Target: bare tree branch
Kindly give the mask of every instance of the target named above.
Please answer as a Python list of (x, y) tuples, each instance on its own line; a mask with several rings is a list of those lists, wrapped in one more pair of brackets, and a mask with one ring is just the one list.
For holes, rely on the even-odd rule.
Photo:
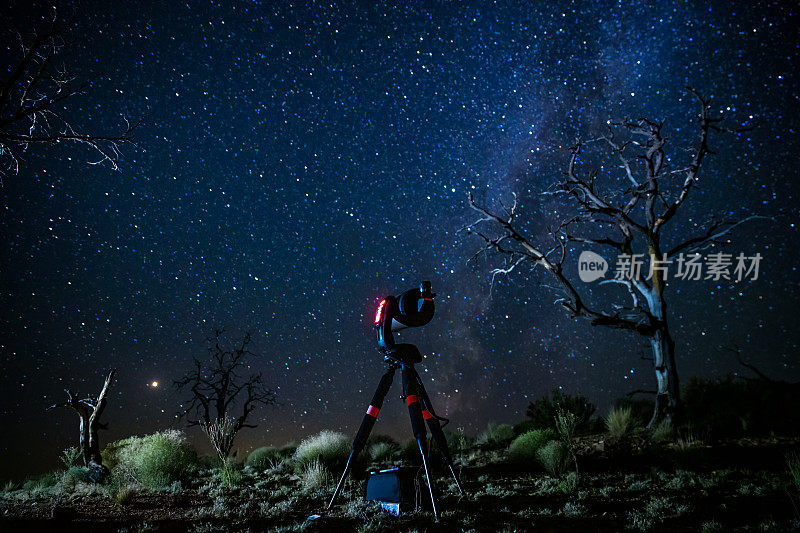
[[(469, 207), (480, 215), (464, 229), (481, 237), (485, 246), (475, 254), (493, 252), (502, 258), (504, 264), (491, 270), (492, 284), (497, 276), (511, 274), (525, 264), (543, 267), (557, 282), (564, 296), (556, 301), (573, 317), (586, 318), (592, 325), (623, 329), (639, 333), (650, 345), (657, 384), (656, 406), (651, 425), (680, 411), (680, 391), (675, 359), (675, 344), (671, 337), (665, 297), (667, 256), (719, 243), (735, 228), (748, 221), (767, 217), (753, 215), (740, 220), (711, 220), (704, 233), (689, 238), (669, 248), (662, 243), (661, 230), (675, 216), (697, 184), (700, 171), (706, 156), (713, 153), (708, 146), (711, 133), (742, 133), (750, 128), (731, 128), (721, 125), (722, 118), (712, 117), (709, 104), (698, 92), (688, 88), (701, 109), (698, 115), (699, 135), (691, 149), (691, 163), (677, 170), (670, 169), (666, 152), (667, 138), (662, 134), (663, 122), (642, 118), (608, 122), (606, 135), (597, 139), (609, 147), (613, 157), (619, 161), (626, 187), (621, 194), (604, 194), (598, 183), (598, 173), (596, 169), (583, 170), (582, 152), (586, 144), (578, 140), (569, 150), (565, 174), (541, 194), (548, 195), (563, 195), (575, 213), (557, 226), (547, 228), (557, 245), (546, 252), (540, 242), (534, 242), (520, 230), (516, 222), (518, 205), (516, 195), (511, 210), (503, 207), (503, 216), (478, 204), (470, 193)], [(644, 258), (649, 273), (639, 269), (620, 279), (609, 279), (600, 283), (624, 286), (631, 298), (631, 306), (610, 304), (610, 310), (600, 311), (595, 303), (590, 306), (562, 271), (568, 243), (579, 243), (610, 248), (621, 255)], [(670, 195), (668, 179), (677, 174), (685, 175), (679, 189)], [(612, 176), (614, 189), (620, 191), (616, 176)], [(559, 260), (552, 254), (561, 251)]]
[(0, 81), (0, 185), (3, 178), (17, 174), (19, 170), (20, 153), (27, 151), (33, 145), (54, 146), (73, 143), (83, 146), (99, 157), (88, 162), (92, 165), (105, 164), (118, 171), (123, 145), (134, 144), (132, 133), (137, 126), (125, 120), (125, 127), (115, 134), (93, 134), (77, 130), (71, 120), (62, 115), (61, 110), (69, 108), (77, 96), (84, 95), (90, 86), (90, 82), (78, 82), (74, 76), (69, 75), (59, 61), (66, 44), (63, 36), (68, 29), (69, 23), (60, 23), (54, 9), (50, 30), (37, 32), (29, 42), (19, 34), (21, 52), (20, 57), (5, 80)]
[(713, 220), (707, 224), (707, 231), (700, 235), (688, 239), (676, 245), (667, 252), (667, 256), (672, 256), (682, 253), (689, 253), (698, 251), (707, 247), (713, 244), (723, 244), (719, 239), (724, 236), (730, 234), (732, 230), (741, 225), (752, 220), (775, 220), (771, 217), (756, 215), (752, 215), (736, 221), (728, 220)]
[[(487, 247), (495, 250), (499, 253), (512, 256), (513, 260), (504, 268), (497, 268), (492, 271), (493, 279), (499, 274), (510, 273), (526, 260), (532, 261), (534, 267), (540, 265), (555, 277), (566, 294), (565, 298), (556, 300), (572, 317), (588, 317), (593, 325), (601, 325), (614, 328), (633, 330), (648, 334), (654, 326), (650, 323), (648, 313), (642, 309), (619, 310), (615, 313), (605, 313), (594, 310), (587, 306), (573, 285), (563, 274), (561, 266), (550, 261), (544, 253), (530, 243), (511, 223), (513, 218), (503, 219), (476, 203), (472, 194), (469, 194), (469, 205), (484, 216), (466, 227), (467, 231), (474, 232), (483, 238)], [(504, 231), (502, 238), (490, 239), (475, 229), (478, 224), (491, 221), (498, 223)], [(499, 244), (505, 239), (518, 243), (523, 250), (516, 251), (505, 248)]]

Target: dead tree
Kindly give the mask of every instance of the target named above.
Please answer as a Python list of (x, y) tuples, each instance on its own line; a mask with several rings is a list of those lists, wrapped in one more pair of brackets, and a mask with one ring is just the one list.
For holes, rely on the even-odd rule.
[(89, 82), (79, 80), (59, 61), (61, 52), (66, 48), (68, 43), (64, 36), (69, 24), (60, 22), (54, 10), (48, 30), (39, 31), (28, 37), (17, 33), (19, 52), (18, 60), (8, 68), (8, 77), (0, 82), (0, 182), (5, 177), (19, 173), (20, 152), (25, 152), (37, 145), (56, 146), (67, 144), (80, 144), (96, 155), (88, 163), (92, 165), (105, 164), (117, 171), (122, 144), (132, 143), (132, 133), (135, 127), (125, 119), (125, 124), (116, 134), (92, 134), (78, 129), (68, 114), (77, 97), (86, 93), (90, 86)]
[[(182, 407), (181, 416), (185, 418), (190, 426), (200, 425), (208, 435), (210, 429), (225, 427), (227, 432), (224, 449), (219, 452), (223, 457), (227, 457), (232, 447), (235, 435), (243, 428), (256, 428), (256, 425), (248, 422), (249, 417), (258, 406), (272, 405), (276, 403), (276, 392), (266, 387), (261, 373), (254, 373), (245, 378), (243, 374), (249, 366), (248, 357), (256, 355), (248, 349), (251, 342), (251, 336), (249, 332), (245, 334), (240, 344), (231, 349), (224, 349), (222, 340), (223, 330), (216, 330), (213, 338), (207, 339), (209, 344), (209, 356), (205, 362), (197, 358), (193, 359), (194, 368), (182, 378), (174, 382), (179, 391), (187, 390), (192, 394)], [(239, 412), (238, 416), (229, 414), (234, 411)]]
[(110, 385), (114, 378), (116, 370), (112, 369), (107, 375), (100, 393), (96, 398), (91, 396), (81, 399), (70, 390), (66, 388), (67, 401), (50, 406), (50, 408), (63, 407), (70, 407), (76, 411), (79, 417), (79, 443), (84, 463), (90, 470), (96, 472), (94, 480), (101, 481), (107, 471), (103, 465), (98, 434), (98, 429), (107, 429), (108, 425), (99, 422), (107, 403), (107, 396)]
[[(690, 253), (724, 243), (720, 240), (745, 221), (767, 217), (751, 216), (740, 219), (714, 216), (701, 227), (705, 230), (683, 241), (669, 245), (662, 234), (696, 186), (702, 164), (710, 153), (709, 136), (721, 132), (742, 133), (748, 129), (731, 130), (722, 126), (720, 117), (712, 117), (709, 103), (695, 91), (688, 88), (699, 104), (699, 136), (691, 150), (690, 160), (685, 168), (672, 169), (665, 153), (666, 140), (662, 133), (663, 123), (645, 119), (609, 122), (607, 135), (595, 140), (604, 144), (618, 162), (625, 188), (598, 186), (596, 170), (585, 174), (580, 168), (582, 152), (587, 145), (579, 140), (572, 146), (566, 172), (545, 195), (564, 195), (574, 215), (547, 230), (554, 243), (535, 242), (524, 233), (518, 220), (516, 194), (512, 206), (500, 214), (478, 204), (470, 193), (469, 204), (481, 217), (464, 229), (481, 237), (486, 245), (478, 253), (492, 251), (504, 256), (505, 265), (492, 271), (492, 276), (509, 274), (522, 265), (541, 266), (557, 283), (562, 296), (556, 300), (571, 317), (586, 319), (592, 325), (627, 330), (646, 340), (650, 347), (657, 386), (654, 413), (649, 425), (674, 418), (680, 407), (680, 390), (675, 355), (675, 344), (670, 332), (665, 291), (667, 285), (663, 268), (668, 259), (680, 253)], [(648, 260), (651, 272), (632, 272), (629, 279), (610, 279), (602, 283), (617, 283), (631, 304), (610, 306), (610, 310), (600, 310), (587, 302), (564, 272), (563, 265), (568, 252), (577, 244), (601, 247), (632, 258), (636, 253)], [(677, 187), (669, 180), (677, 175), (682, 177)], [(482, 228), (488, 225), (492, 231), (489, 235)]]

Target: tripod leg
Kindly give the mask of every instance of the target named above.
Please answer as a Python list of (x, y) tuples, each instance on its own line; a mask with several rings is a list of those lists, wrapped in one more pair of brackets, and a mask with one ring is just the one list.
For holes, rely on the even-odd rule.
[(434, 492), (433, 481), (428, 463), (426, 430), (422, 412), (418, 390), (418, 381), (415, 377), (415, 372), (412, 367), (404, 364), (402, 367), (402, 377), (403, 391), (409, 411), (413, 433), (416, 439), (421, 456), (429, 489), (434, 517), (438, 522), (438, 516)]
[(328, 505), (328, 509), (332, 506), (335, 499), (341, 490), (352, 465), (356, 458), (363, 449), (367, 441), (376, 421), (381, 407), (385, 397), (389, 390), (393, 381), (394, 374), (397, 368), (393, 364), (383, 375), (375, 392), (357, 433), (352, 445), (352, 449), (347, 461), (344, 471), (340, 479)]
[(431, 433), (432, 437), (436, 444), (456, 483), (459, 493), (463, 495), (463, 491), (453, 465), (452, 459), (446, 438), (442, 430), (440, 422), (434, 415), (435, 412), (430, 399), (418, 373), (414, 370), (415, 379), (417, 382), (418, 389), (422, 404), (422, 414), (427, 423)]

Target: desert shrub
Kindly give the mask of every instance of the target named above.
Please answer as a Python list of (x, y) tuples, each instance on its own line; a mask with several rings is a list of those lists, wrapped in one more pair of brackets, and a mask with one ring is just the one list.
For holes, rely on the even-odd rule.
[(325, 487), (330, 483), (330, 475), (328, 471), (318, 460), (315, 460), (305, 466), (301, 475), (301, 483), (304, 489), (308, 491), (315, 490)]
[(651, 441), (655, 443), (663, 443), (672, 441), (675, 435), (674, 427), (669, 420), (663, 420), (657, 425), (653, 429), (651, 433)]
[(38, 476), (27, 478), (22, 486), (22, 490), (37, 492), (55, 486), (59, 479), (57, 475), (53, 473), (48, 473)]
[(222, 461), (217, 468), (217, 473), (219, 477), (221, 485), (224, 487), (235, 487), (243, 481), (242, 465), (230, 459), (226, 459), (223, 463)]
[(617, 441), (622, 440), (629, 436), (635, 425), (635, 421), (631, 407), (613, 407), (605, 419), (606, 428), (610, 437)]
[(590, 420), (595, 411), (596, 407), (584, 397), (579, 395), (573, 396), (556, 389), (549, 394), (531, 403), (526, 412), (531, 426), (535, 428), (554, 428), (558, 405), (565, 411), (574, 414), (577, 419), (577, 432), (587, 431), (591, 427)]
[(569, 451), (563, 442), (559, 440), (551, 440), (537, 451), (536, 456), (541, 465), (552, 475), (559, 476), (565, 473), (568, 467), (571, 458)]
[(796, 452), (786, 456), (786, 460), (789, 476), (795, 487), (795, 489), (800, 490), (800, 456)]
[(489, 424), (485, 430), (481, 433), (476, 442), (479, 445), (489, 446), (494, 447), (507, 445), (515, 436), (514, 429), (510, 424)]
[(539, 429), (530, 431), (519, 436), (509, 445), (508, 454), (509, 460), (515, 463), (522, 464), (528, 464), (536, 462), (538, 451), (550, 441), (554, 440), (557, 436), (555, 430), (549, 429)]
[(669, 498), (660, 496), (653, 496), (645, 505), (643, 509), (634, 511), (629, 513), (630, 528), (642, 531), (647, 531), (664, 522), (666, 519), (679, 517), (686, 514), (690, 509), (688, 505), (683, 504), (679, 504)]
[(399, 446), (395, 443), (383, 442), (379, 442), (369, 446), (368, 451), (368, 455), (371, 461), (376, 462), (384, 462), (391, 461), (399, 450)]
[(773, 432), (781, 434), (794, 435), (800, 425), (800, 394), (797, 394), (797, 387), (790, 384), (762, 379), (756, 380), (738, 381), (730, 376), (720, 380), (707, 380), (696, 377), (689, 378), (682, 392), (686, 418), (690, 428), (707, 430), (709, 439), (716, 440), (721, 438), (740, 436), (746, 434), (766, 434)]
[(576, 414), (561, 408), (560, 406), (556, 406), (555, 427), (559, 438), (569, 447), (571, 447), (579, 425), (580, 421)]
[(286, 458), (288, 459), (293, 458), (295, 452), (297, 448), (297, 445), (293, 443), (288, 443), (283, 446), (278, 450), (279, 454), (282, 458)]
[(577, 502), (567, 502), (562, 509), (559, 514), (563, 516), (571, 517), (575, 517), (582, 516), (587, 514), (588, 510), (585, 506)]
[(349, 438), (343, 434), (323, 429), (319, 434), (309, 437), (302, 441), (295, 451), (294, 455), (296, 472), (302, 473), (309, 464), (316, 461), (330, 470), (336, 470), (343, 468), (351, 450)]
[(159, 489), (178, 481), (187, 479), (195, 469), (197, 462), (196, 452), (188, 443), (183, 433), (176, 430), (167, 430), (142, 437), (132, 437), (110, 444), (104, 451), (104, 458), (112, 469), (113, 473), (118, 477), (139, 483), (148, 488)]
[(68, 478), (71, 482), (76, 482), (89, 483), (89, 472), (88, 468), (80, 466), (71, 466), (64, 473), (63, 478)]
[(248, 456), (245, 462), (246, 465), (259, 470), (265, 470), (274, 466), (281, 460), (281, 454), (279, 450), (273, 446), (263, 446), (252, 451)]
[(700, 529), (701, 533), (717, 533), (724, 532), (725, 530), (721, 523), (715, 520), (710, 520), (712, 521), (707, 521), (702, 523)]
[(71, 447), (62, 451), (60, 458), (65, 469), (69, 469), (73, 466), (76, 466), (81, 458), (82, 455), (81, 450), (77, 447)]
[(569, 472), (563, 479), (559, 480), (557, 485), (557, 489), (561, 492), (565, 494), (570, 494), (574, 493), (577, 489), (578, 483), (578, 472)]

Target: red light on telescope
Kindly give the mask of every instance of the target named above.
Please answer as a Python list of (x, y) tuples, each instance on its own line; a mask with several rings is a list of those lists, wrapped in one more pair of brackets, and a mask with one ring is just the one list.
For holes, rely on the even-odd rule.
[(386, 299), (382, 299), (384, 300), (381, 300), (376, 311), (375, 320), (375, 324), (379, 324), (383, 318), (384, 311), (386, 304)]

